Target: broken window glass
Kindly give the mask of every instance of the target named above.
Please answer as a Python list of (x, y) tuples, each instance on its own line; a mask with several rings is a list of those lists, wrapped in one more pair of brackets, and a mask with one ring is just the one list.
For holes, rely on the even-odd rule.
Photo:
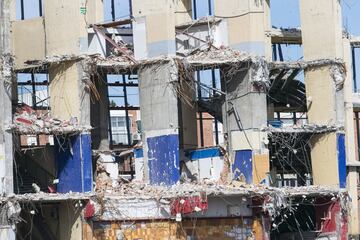
[(139, 134), (138, 127), (140, 123), (140, 112), (139, 114), (140, 107), (139, 96), (138, 79), (137, 75), (121, 74), (108, 74), (107, 77), (108, 94), (109, 102), (109, 116), (110, 120), (109, 123), (110, 141), (112, 145), (132, 145), (133, 141), (132, 141), (134, 134)]
[(48, 74), (44, 73), (17, 73), (18, 97), (18, 104), (25, 104), (30, 106), (34, 109), (49, 109), (49, 93), (48, 78)]

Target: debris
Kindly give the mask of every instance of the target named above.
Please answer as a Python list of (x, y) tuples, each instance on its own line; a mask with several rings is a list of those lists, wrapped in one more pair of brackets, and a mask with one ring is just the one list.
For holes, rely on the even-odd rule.
[(35, 192), (38, 193), (41, 191), (40, 187), (35, 183), (33, 183), (32, 186)]
[(91, 130), (91, 126), (79, 126), (77, 119), (72, 117), (69, 121), (64, 121), (54, 118), (50, 117), (50, 112), (45, 112), (38, 113), (29, 106), (25, 105), (23, 107), (18, 109), (14, 116), (14, 120), (13, 124), (8, 127), (16, 133), (23, 134), (52, 134), (61, 135), (69, 133), (76, 133), (87, 132)]

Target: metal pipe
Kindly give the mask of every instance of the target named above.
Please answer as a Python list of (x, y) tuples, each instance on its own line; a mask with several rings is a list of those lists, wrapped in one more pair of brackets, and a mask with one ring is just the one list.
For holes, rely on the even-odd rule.
[[(218, 122), (217, 118), (214, 116), (215, 132), (215, 141), (216, 145), (219, 145), (219, 137)], [(213, 70), (212, 68), (212, 87), (215, 89), (216, 89), (215, 72), (214, 68)], [(213, 90), (213, 95), (217, 94), (216, 93), (216, 92), (217, 91)], [(210, 3), (211, 0), (209, 0)]]
[(125, 75), (121, 75), (123, 76), (123, 81), (124, 87), (123, 85), (124, 96), (125, 110), (126, 120), (127, 136), (128, 144), (126, 145), (131, 145), (131, 135), (130, 126), (128, 110), (127, 92), (126, 81)]
[(134, 17), (133, 16), (133, 13), (132, 0), (129, 0), (129, 4), (130, 18)]
[(357, 83), (356, 68), (356, 64), (355, 47), (353, 47), (351, 48), (352, 52), (352, 62), (353, 78), (353, 84), (354, 84), (353, 86), (354, 92), (357, 92)]
[(111, 0), (111, 9), (112, 21), (115, 21), (115, 4), (114, 0)]
[[(203, 117), (202, 112), (199, 112), (199, 123), (200, 127), (199, 125), (200, 135), (200, 143), (201, 147), (204, 147), (204, 141), (203, 124)], [(201, 87), (199, 83), (198, 86), (198, 100), (201, 100), (202, 95), (201, 94)], [(200, 76), (200, 71), (197, 71), (197, 80), (200, 84), (201, 81)]]
[(359, 116), (359, 112), (355, 112), (356, 129), (357, 133), (357, 146), (358, 158), (360, 161), (360, 132), (359, 119), (360, 121)]
[(24, 0), (21, 0), (20, 3), (21, 7), (20, 5), (21, 11), (21, 20), (24, 20), (25, 19), (24, 8)]
[(272, 50), (273, 59), (275, 61), (277, 61), (277, 51), (276, 44), (273, 44), (272, 47), (273, 52)]
[[(111, 120), (111, 116), (110, 111), (111, 111), (110, 107), (110, 103), (107, 107), (108, 109), (108, 123), (109, 129), (108, 129), (110, 141), (110, 145), (112, 148), (113, 142), (112, 129)], [(110, 96), (109, 95), (108, 78), (108, 74), (106, 74), (106, 90), (107, 98), (108, 100)]]
[(43, 16), (42, 7), (42, 0), (39, 0), (39, 15), (40, 17)]
[(208, 0), (208, 12), (210, 17), (212, 14), (212, 6), (211, 1), (213, 0)]
[(198, 0), (193, 0), (193, 17), (195, 21), (197, 18), (197, 10), (196, 1)]

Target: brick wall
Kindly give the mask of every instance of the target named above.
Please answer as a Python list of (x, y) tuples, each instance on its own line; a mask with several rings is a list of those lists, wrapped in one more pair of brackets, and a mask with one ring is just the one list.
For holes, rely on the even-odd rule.
[[(229, 218), (227, 219), (197, 219), (187, 220), (183, 219), (182, 222), (176, 222), (172, 220), (164, 221), (142, 221), (120, 222), (95, 222), (88, 224), (84, 224), (83, 233), (83, 239), (88, 240), (116, 240), (120, 236), (127, 240), (149, 240), (153, 239), (160, 240), (164, 239), (169, 240), (173, 239), (180, 240), (195, 239), (199, 240), (204, 239), (208, 240), (217, 239), (227, 240), (234, 239), (254, 239), (259, 240), (263, 239), (263, 230), (261, 220), (248, 218)], [(249, 238), (249, 235), (254, 236)]]

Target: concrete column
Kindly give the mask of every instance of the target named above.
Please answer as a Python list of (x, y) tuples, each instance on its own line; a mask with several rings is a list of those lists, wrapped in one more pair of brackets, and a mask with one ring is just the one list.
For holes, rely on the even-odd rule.
[(173, 88), (173, 86), (178, 80), (177, 68), (173, 61), (169, 63), (155, 64), (142, 67), (139, 71), (141, 117), (142, 123), (144, 150), (144, 164), (145, 180), (156, 185), (162, 184), (171, 185), (177, 183), (180, 175), (179, 170), (179, 120), (178, 97)]
[[(14, 193), (13, 184), (13, 144), (12, 133), (6, 131), (6, 126), (12, 123), (12, 87), (13, 80), (12, 75), (11, 46), (10, 21), (10, 7), (12, 1), (8, 0), (0, 1), (0, 80), (0, 101), (2, 106), (0, 110), (0, 195), (8, 195)], [(0, 221), (1, 226), (0, 237), (6, 239), (16, 239), (16, 235), (14, 229), (15, 226), (10, 226), (6, 218), (6, 222)]]
[[(80, 126), (90, 126), (90, 95), (83, 81), (87, 75), (83, 69), (83, 63), (80, 61), (70, 61), (57, 64), (53, 64), (49, 69), (50, 89), (50, 103), (52, 116), (61, 120), (69, 120), (72, 118), (76, 118)], [(63, 147), (64, 142), (55, 138), (55, 159), (57, 160), (59, 181), (58, 192), (83, 192), (92, 191), (92, 167), (91, 138), (90, 133), (85, 132), (65, 139), (66, 143)], [(76, 176), (79, 181), (72, 181)]]
[(269, 30), (271, 26), (270, 23), (270, 14), (269, 1), (239, 0), (227, 0), (225, 4), (223, 0), (214, 0), (215, 16), (222, 19), (227, 22), (228, 34), (228, 43), (231, 48), (258, 55), (271, 57), (271, 41), (265, 37), (265, 31)]
[[(352, 97), (353, 81), (352, 71), (347, 71), (347, 73), (344, 85), (344, 95), (345, 117), (346, 143), (346, 147), (347, 163), (352, 163), (357, 162), (355, 154), (357, 153), (356, 146), (355, 137), (354, 114)], [(356, 167), (348, 167), (347, 184), (347, 188), (352, 199), (358, 199), (358, 191), (357, 187), (359, 179), (359, 174)], [(349, 234), (356, 235), (360, 234), (359, 223), (359, 205), (358, 201), (351, 201), (351, 210), (350, 219)], [(344, 59), (347, 69), (351, 69), (352, 67), (351, 52), (350, 54), (351, 48), (349, 39), (345, 38), (343, 39), (344, 53)]]
[(133, 14), (135, 18), (133, 23), (135, 54), (135, 59), (142, 59), (160, 56), (161, 55), (175, 56), (176, 52), (175, 35), (175, 12), (176, 10), (175, 1), (167, 0), (160, 0), (156, 1), (150, 0), (133, 0)]
[(253, 65), (250, 65), (250, 68), (239, 73), (235, 76), (231, 76), (231, 79), (223, 79), (223, 83), (228, 82), (223, 87), (227, 94), (226, 101), (223, 107), (223, 116), (224, 128), (228, 136), (228, 149), (232, 160), (232, 168), (233, 178), (238, 178), (250, 184), (254, 183), (256, 184), (264, 180), (267, 172), (269, 172), (269, 154), (265, 144), (267, 137), (266, 133), (259, 131), (263, 127), (267, 125), (267, 110), (266, 93), (253, 82)]
[(92, 134), (92, 144), (94, 150), (109, 150), (109, 112), (108, 108), (109, 104), (108, 93), (106, 82), (106, 75), (101, 78), (95, 80), (95, 85), (98, 92), (100, 96), (100, 99), (91, 103), (91, 125), (93, 128), (91, 132)]
[[(302, 38), (304, 49), (304, 60), (311, 60), (328, 58), (332, 59), (339, 58), (343, 58), (343, 45), (342, 32), (341, 9), (339, 0), (321, 0), (317, 1), (307, 0), (300, 1), (301, 18)], [(344, 126), (344, 92), (343, 88), (336, 86), (335, 79), (331, 76), (335, 66), (325, 66), (323, 67), (310, 68), (305, 71), (306, 92), (308, 103), (308, 113), (309, 123), (324, 125), (335, 124), (338, 126)], [(343, 187), (346, 183), (345, 148), (342, 133), (327, 133), (314, 137), (312, 141), (312, 149), (311, 153), (314, 184), (321, 185)], [(323, 171), (325, 165), (328, 171)]]
[(1, 20), (0, 32), (0, 101), (2, 105), (0, 112), (0, 194), (9, 194), (13, 193), (13, 146), (12, 133), (5, 130), (7, 126), (12, 123), (12, 95), (13, 81), (11, 49), (10, 20), (10, 0), (5, 0), (0, 3), (0, 22)]

